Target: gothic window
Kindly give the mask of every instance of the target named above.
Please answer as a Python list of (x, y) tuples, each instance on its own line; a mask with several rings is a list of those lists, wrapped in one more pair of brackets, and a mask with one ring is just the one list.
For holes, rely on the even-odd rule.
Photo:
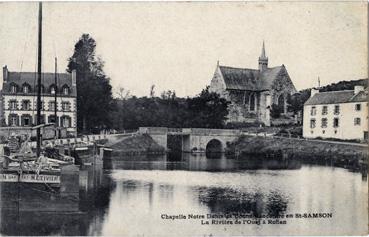
[(256, 97), (256, 93), (255, 95), (254, 93), (250, 95), (249, 103), (250, 111), (255, 111)]
[(55, 85), (51, 85), (50, 88), (50, 92), (51, 94), (55, 94), (56, 92), (56, 86)]
[(30, 110), (31, 108), (31, 101), (29, 100), (22, 100), (22, 110)]
[(285, 100), (284, 95), (283, 94), (279, 96), (278, 99), (278, 106), (282, 108), (284, 108)]
[(70, 127), (71, 127), (71, 118), (68, 116), (62, 116), (61, 119), (61, 127), (67, 127), (65, 128)]
[[(40, 87), (41, 87), (41, 93), (44, 93), (45, 92), (45, 88), (42, 84)], [(38, 91), (38, 86), (36, 86), (36, 88)], [(36, 91), (36, 92), (37, 92), (37, 91)]]
[(9, 110), (17, 110), (18, 109), (17, 106), (17, 101), (15, 100), (10, 100), (9, 103)]
[(31, 126), (32, 124), (32, 119), (31, 115), (27, 114), (25, 114), (21, 116), (21, 126)]
[(69, 95), (70, 94), (70, 90), (68, 86), (66, 85), (65, 84), (62, 88), (62, 91), (63, 95)]
[(62, 103), (62, 110), (65, 111), (71, 111), (71, 107), (70, 102), (64, 101)]
[(10, 92), (13, 93), (17, 93), (18, 89), (18, 86), (16, 84), (12, 84), (10, 87)]
[(19, 118), (17, 114), (10, 114), (8, 118), (8, 122), (9, 126), (19, 126)]
[(24, 83), (22, 87), (22, 89), (23, 93), (27, 94), (30, 93), (31, 89), (30, 85), (26, 83)]
[(50, 101), (48, 105), (49, 112), (50, 111), (55, 111), (55, 101)]

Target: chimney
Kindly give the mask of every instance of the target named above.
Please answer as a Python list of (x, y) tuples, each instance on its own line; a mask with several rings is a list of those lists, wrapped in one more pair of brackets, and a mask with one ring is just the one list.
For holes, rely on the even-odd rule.
[(314, 96), (315, 94), (319, 93), (319, 90), (314, 88), (313, 89), (312, 87), (311, 92), (310, 98)]
[(6, 64), (3, 68), (3, 82), (8, 81), (8, 69)]
[(74, 70), (76, 69), (72, 70), (72, 86), (76, 86), (76, 70)]
[(356, 85), (358, 86), (354, 86), (354, 93), (355, 95), (359, 93), (360, 92), (364, 91), (364, 87), (362, 86)]

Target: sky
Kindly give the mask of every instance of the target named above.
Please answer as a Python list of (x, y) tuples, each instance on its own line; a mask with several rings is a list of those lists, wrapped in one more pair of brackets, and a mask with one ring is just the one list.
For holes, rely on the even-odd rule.
[[(105, 62), (105, 72), (110, 77), (114, 93), (120, 88), (128, 89), (131, 95), (148, 96), (151, 85), (155, 85), (156, 96), (165, 90), (175, 90), (178, 96), (194, 96), (209, 84), (214, 73), (218, 59), (221, 65), (245, 68), (257, 68), (263, 40), (264, 40), (270, 67), (284, 64), (297, 90), (317, 86), (319, 76), (322, 85), (340, 81), (367, 78), (368, 69), (367, 28), (367, 3), (363, 2), (194, 2), (63, 2), (45, 2), (43, 6), (43, 72), (54, 72), (54, 56), (58, 57), (58, 72), (65, 72), (67, 60), (73, 53), (74, 45), (83, 33), (89, 33), (97, 42), (96, 52)], [(7, 65), (10, 71), (36, 71), (37, 37), (37, 18), (38, 4), (34, 2), (24, 3), (0, 3), (0, 65)]]

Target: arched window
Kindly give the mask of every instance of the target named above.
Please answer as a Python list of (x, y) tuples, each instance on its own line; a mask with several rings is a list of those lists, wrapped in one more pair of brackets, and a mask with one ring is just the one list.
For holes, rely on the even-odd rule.
[(70, 89), (67, 85), (63, 85), (62, 90), (63, 95), (69, 95), (70, 93)]
[(51, 111), (55, 111), (55, 101), (49, 101), (48, 106), (48, 110)]
[(29, 100), (22, 100), (22, 105), (21, 103), (22, 109), (23, 110), (31, 110), (31, 101)]
[(30, 93), (31, 91), (31, 87), (28, 83), (24, 83), (22, 86), (22, 92), (26, 94)]
[(254, 93), (252, 93), (249, 98), (249, 103), (250, 111), (255, 111), (256, 99), (256, 94)]
[(8, 106), (9, 110), (17, 110), (18, 108), (18, 104), (17, 100), (12, 99), (14, 100), (9, 100)]
[(284, 107), (285, 99), (283, 94), (281, 94), (278, 98), (278, 106), (283, 107)]
[(55, 94), (57, 90), (57, 89), (55, 85), (56, 84), (52, 84), (49, 89), (51, 94)]
[(8, 119), (8, 125), (11, 126), (19, 126), (19, 116), (16, 114), (9, 114)]
[(61, 119), (60, 123), (61, 127), (67, 127), (65, 128), (71, 127), (71, 118), (68, 116), (62, 116)]
[(285, 94), (281, 94), (278, 98), (277, 104), (278, 102), (278, 109), (282, 112), (280, 113), (284, 113), (288, 112), (286, 110), (286, 96)]
[(71, 111), (71, 106), (70, 102), (66, 101), (62, 101), (62, 111), (67, 111), (65, 112)]
[[(41, 93), (44, 93), (45, 92), (45, 88), (44, 85), (41, 85)], [(37, 91), (38, 87), (36, 84), (36, 93)]]
[(18, 91), (18, 86), (16, 84), (12, 83), (10, 86), (10, 92), (13, 93), (17, 93)]
[(32, 116), (28, 114), (23, 114), (21, 117), (21, 126), (32, 126)]

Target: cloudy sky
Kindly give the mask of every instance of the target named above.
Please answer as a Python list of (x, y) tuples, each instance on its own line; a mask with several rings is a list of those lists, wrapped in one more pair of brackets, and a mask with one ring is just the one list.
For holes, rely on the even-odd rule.
[[(312, 2), (290, 2), (206, 3), (202, 2), (188, 3), (166, 3), (160, 2), (132, 3), (128, 2), (122, 3), (90, 3), (50, 3), (44, 3), (43, 71), (54, 71), (54, 57), (57, 55), (59, 71), (64, 71), (67, 64), (67, 58), (72, 55), (74, 45), (82, 33), (89, 33), (97, 42), (97, 53), (106, 62), (105, 69), (115, 90), (120, 87), (130, 90), (131, 94), (139, 96), (148, 95), (150, 87), (154, 83), (157, 95), (164, 90), (175, 90), (178, 96), (194, 96), (210, 83), (218, 59), (221, 65), (249, 68), (256, 68), (261, 49), (262, 41), (265, 40), (267, 54), (270, 66), (285, 65), (295, 85), (298, 90), (317, 85), (318, 75), (323, 85), (342, 80), (349, 80), (367, 77), (367, 6), (365, 2)], [(36, 65), (37, 19), (37, 3), (0, 3), (0, 65), (8, 65), (9, 71), (35, 71)]]

